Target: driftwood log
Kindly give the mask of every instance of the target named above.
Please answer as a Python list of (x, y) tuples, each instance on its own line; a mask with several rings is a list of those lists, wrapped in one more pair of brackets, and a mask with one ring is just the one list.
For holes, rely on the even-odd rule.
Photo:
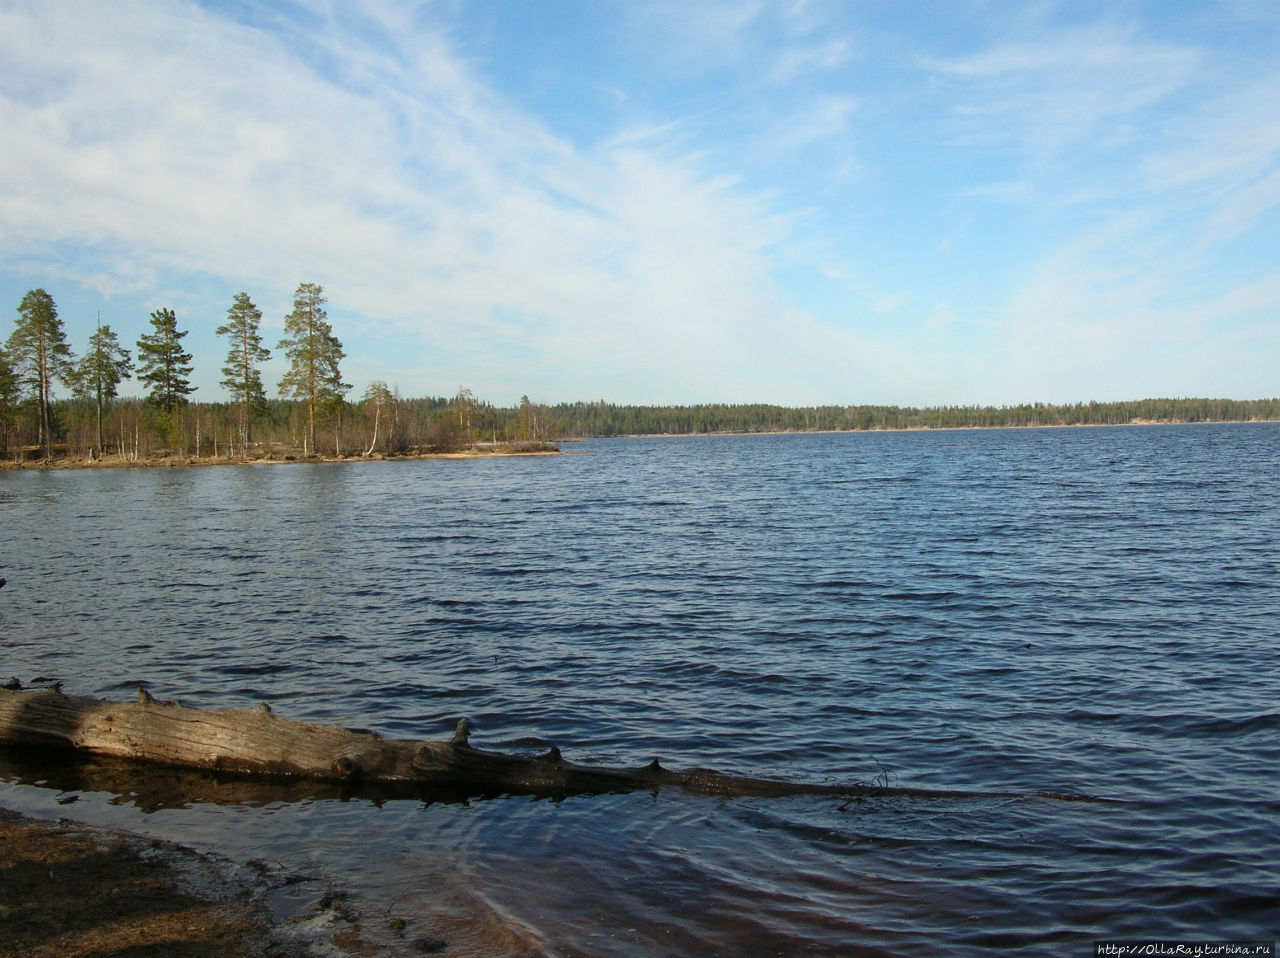
[[(962, 797), (1033, 797), (1025, 793), (956, 791), (891, 787), (886, 783), (818, 784), (728, 775), (701, 768), (676, 771), (661, 766), (657, 759), (639, 768), (607, 768), (570, 763), (553, 747), (543, 755), (529, 757), (477, 749), (469, 743), (470, 722), (462, 718), (451, 741), (392, 740), (370, 733), (294, 721), (275, 715), (267, 705), (237, 710), (206, 710), (157, 700), (140, 688), (135, 702), (124, 703), (64, 695), (59, 688), (22, 689), (13, 682), (0, 689), (0, 746), (80, 752), (175, 768), (287, 781), (337, 784), (366, 796), (441, 792), (455, 796), (494, 794), (561, 796), (677, 787), (695, 792), (728, 796), (828, 795), (856, 799), (873, 796)], [(1034, 797), (1079, 801), (1085, 797), (1038, 791)]]
[(655, 761), (638, 768), (612, 768), (578, 765), (565, 760), (556, 747), (535, 758), (477, 749), (469, 743), (470, 723), (464, 718), (450, 741), (411, 741), (386, 739), (376, 734), (294, 721), (275, 715), (268, 705), (236, 710), (206, 710), (159, 701), (140, 688), (136, 702), (123, 703), (66, 695), (56, 688), (26, 690), (0, 688), (0, 745), (74, 750), (161, 765), (243, 775), (399, 787), (560, 796), (676, 786), (700, 792), (728, 795), (825, 794), (855, 796), (884, 792), (879, 786), (810, 784), (725, 775), (703, 769), (671, 771)]

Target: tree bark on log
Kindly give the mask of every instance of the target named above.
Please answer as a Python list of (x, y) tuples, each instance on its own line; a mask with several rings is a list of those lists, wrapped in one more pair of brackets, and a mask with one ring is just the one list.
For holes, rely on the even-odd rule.
[(451, 794), (525, 794), (556, 797), (677, 787), (694, 792), (724, 796), (759, 796), (828, 795), (854, 800), (866, 797), (906, 796), (924, 798), (1040, 798), (1068, 801), (1099, 801), (1084, 795), (1056, 792), (965, 791), (894, 787), (886, 783), (820, 784), (728, 775), (699, 767), (678, 772), (661, 766), (657, 759), (639, 768), (608, 768), (570, 763), (554, 748), (536, 758), (476, 749), (468, 742), (470, 723), (464, 717), (451, 741), (392, 740), (370, 733), (300, 722), (276, 716), (267, 705), (237, 710), (206, 710), (159, 701), (140, 688), (135, 702), (125, 703), (64, 695), (59, 688), (21, 689), (16, 681), (0, 689), (0, 746), (76, 751), (163, 766), (272, 779), (336, 784), (358, 790), (363, 795), (444, 792)]
[(662, 767), (657, 760), (638, 768), (613, 768), (579, 765), (566, 761), (554, 747), (541, 756), (527, 757), (477, 749), (468, 744), (469, 722), (463, 718), (452, 741), (412, 741), (385, 739), (379, 735), (295, 721), (276, 716), (267, 705), (237, 710), (205, 710), (156, 700), (140, 688), (136, 702), (122, 703), (65, 695), (58, 689), (18, 690), (0, 689), (0, 745), (66, 749), (163, 765), (245, 775), (397, 786), (560, 796), (678, 786), (693, 791), (726, 795), (830, 794), (854, 797), (887, 792), (878, 786), (810, 784), (725, 775), (704, 769), (673, 771)]

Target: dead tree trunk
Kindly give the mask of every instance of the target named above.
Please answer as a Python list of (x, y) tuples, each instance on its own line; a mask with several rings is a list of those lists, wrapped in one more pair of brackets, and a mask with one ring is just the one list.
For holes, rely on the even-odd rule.
[(1046, 798), (1062, 800), (1091, 800), (1083, 796), (1057, 793), (976, 792), (892, 787), (884, 783), (817, 784), (727, 775), (699, 768), (673, 772), (656, 760), (637, 768), (597, 767), (566, 762), (556, 747), (535, 758), (476, 749), (467, 742), (471, 723), (462, 718), (451, 741), (390, 740), (374, 734), (294, 721), (276, 716), (266, 704), (241, 710), (204, 710), (156, 700), (140, 688), (136, 702), (122, 703), (65, 695), (55, 688), (27, 690), (0, 687), (0, 746), (67, 749), (168, 766), (256, 776), (358, 785), (364, 794), (384, 787), (388, 794), (414, 789), (483, 794), (568, 795), (657, 789), (665, 786), (726, 796), (830, 795), (853, 799), (872, 796)]
[(24, 690), (0, 689), (0, 745), (69, 749), (162, 765), (244, 774), (396, 786), (406, 785), (512, 793), (561, 795), (647, 789), (670, 786), (726, 795), (777, 795), (811, 793), (855, 796), (885, 792), (880, 787), (858, 784), (847, 786), (817, 785), (723, 775), (700, 768), (679, 772), (663, 768), (657, 761), (634, 769), (584, 766), (565, 761), (556, 747), (535, 758), (476, 749), (467, 742), (470, 723), (463, 719), (452, 741), (405, 741), (277, 717), (267, 705), (239, 710), (204, 710), (157, 701), (140, 689), (137, 702), (121, 703), (65, 695), (54, 689)]

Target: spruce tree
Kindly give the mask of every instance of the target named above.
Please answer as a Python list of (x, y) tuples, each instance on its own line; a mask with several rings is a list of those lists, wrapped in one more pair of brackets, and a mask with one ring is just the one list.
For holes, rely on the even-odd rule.
[(117, 397), (120, 382), (130, 377), (133, 369), (130, 351), (120, 346), (117, 335), (109, 325), (100, 325), (89, 341), (88, 350), (76, 368), (73, 390), (78, 398), (95, 402), (97, 447), (100, 451), (104, 448), (103, 427), (103, 410), (105, 405)]
[(149, 314), (154, 333), (142, 335), (138, 341), (138, 379), (150, 385), (151, 389), (147, 399), (150, 404), (163, 410), (171, 417), (176, 410), (187, 403), (187, 397), (198, 388), (192, 386), (189, 379), (193, 369), (192, 355), (183, 351), (181, 341), (189, 332), (178, 330), (175, 312), (168, 308), (163, 308)]
[(240, 407), (240, 435), (242, 446), (246, 452), (251, 439), (251, 419), (266, 412), (266, 402), (261, 375), (258, 364), (270, 359), (270, 351), (262, 346), (262, 338), (259, 332), (262, 314), (244, 291), (235, 295), (232, 306), (227, 311), (228, 321), (217, 329), (216, 334), (229, 337), (231, 344), (222, 371), (225, 377), (221, 383)]
[(277, 345), (290, 359), (290, 367), (279, 383), (281, 397), (305, 401), (307, 409), (307, 429), (304, 439), (304, 456), (315, 451), (315, 425), (317, 408), (340, 407), (344, 395), (352, 386), (341, 381), (339, 363), (345, 356), (341, 343), (333, 334), (323, 306), (326, 301), (322, 286), (303, 282), (296, 290), (293, 310), (285, 319), (284, 328), (286, 335)]
[(46, 461), (52, 457), (52, 419), (50, 409), (53, 382), (56, 378), (66, 384), (72, 379), (74, 357), (66, 341), (65, 333), (54, 301), (43, 288), (27, 291), (18, 309), (19, 317), (7, 343), (8, 358), (19, 385), (34, 397), (39, 407), (40, 439)]

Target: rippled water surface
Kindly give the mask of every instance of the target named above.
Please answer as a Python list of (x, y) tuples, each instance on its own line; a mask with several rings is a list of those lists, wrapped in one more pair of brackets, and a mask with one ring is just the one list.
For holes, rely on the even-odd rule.
[[(1095, 938), (1275, 938), (1280, 840), (1280, 425), (598, 440), (551, 458), (1, 474), (3, 675), (59, 677), (74, 693), (126, 698), (139, 683), (188, 704), (235, 708), (267, 699), (279, 714), (411, 737), (444, 737), (461, 714), (476, 721), (475, 745), (518, 752), (558, 744), (574, 762), (692, 766), (813, 781), (867, 781), (973, 792), (966, 797), (871, 799), (848, 805), (822, 797), (723, 800), (675, 792), (536, 801), (520, 797), (447, 804), (292, 799), (227, 805), (205, 800), (159, 810), (137, 794), (79, 803), (85, 815), (221, 847), (309, 859), (368, 895), (427, 901), (436, 878), (460, 883), (507, 926), (555, 955), (933, 955), (1016, 945), (1083, 955)], [(55, 807), (31, 778), (10, 773), (0, 804)]]

